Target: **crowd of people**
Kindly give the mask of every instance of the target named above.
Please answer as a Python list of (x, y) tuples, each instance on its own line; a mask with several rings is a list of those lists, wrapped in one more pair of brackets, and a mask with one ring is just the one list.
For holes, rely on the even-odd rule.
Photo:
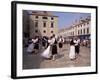
[[(27, 52), (30, 53), (38, 54), (40, 49), (43, 49), (45, 51), (41, 52), (41, 55), (43, 58), (55, 60), (57, 55), (59, 52), (58, 53), (58, 48), (57, 48), (58, 46), (60, 51), (61, 51), (63, 47), (64, 42), (64, 38), (62, 36), (58, 37), (57, 37), (54, 35), (53, 35), (50, 37), (43, 36), (42, 38), (39, 38), (39, 36), (34, 37), (34, 38), (29, 41), (29, 44), (27, 48)], [(76, 59), (76, 56), (79, 55), (80, 49), (80, 39), (78, 38), (74, 38), (72, 39), (71, 39), (70, 43), (69, 58), (72, 60)]]

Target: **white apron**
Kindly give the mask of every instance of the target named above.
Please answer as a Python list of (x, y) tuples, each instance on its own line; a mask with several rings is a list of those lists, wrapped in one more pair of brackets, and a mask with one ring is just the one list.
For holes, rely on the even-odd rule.
[(45, 58), (50, 58), (51, 56), (50, 50), (50, 46), (48, 46), (48, 48), (40, 55)]
[(75, 46), (71, 45), (70, 48), (69, 57), (70, 59), (74, 59), (75, 57)]
[(34, 44), (32, 43), (28, 46), (27, 51), (28, 52), (32, 52), (34, 47)]

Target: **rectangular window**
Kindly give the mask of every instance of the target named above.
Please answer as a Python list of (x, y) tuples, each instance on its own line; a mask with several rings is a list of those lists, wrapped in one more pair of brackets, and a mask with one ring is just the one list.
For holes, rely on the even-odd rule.
[(46, 27), (46, 22), (43, 22), (43, 27)]
[(82, 33), (82, 28), (81, 30), (81, 35)]
[(78, 31), (78, 36), (79, 34), (79, 29)]
[(41, 18), (43, 19), (49, 19), (45, 16), (43, 17)]
[(53, 28), (54, 27), (54, 23), (52, 21), (51, 23), (51, 28)]
[(35, 27), (38, 27), (38, 21), (35, 21)]
[(84, 35), (85, 33), (85, 28), (84, 30)]
[(87, 28), (87, 34), (89, 34), (89, 28)]

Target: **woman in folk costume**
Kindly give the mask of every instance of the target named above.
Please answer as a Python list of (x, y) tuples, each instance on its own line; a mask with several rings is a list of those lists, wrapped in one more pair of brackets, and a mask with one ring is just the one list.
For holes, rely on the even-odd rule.
[(58, 52), (57, 51), (57, 41), (55, 35), (53, 35), (51, 41), (51, 47), (52, 59), (55, 60), (55, 58)]
[(70, 48), (69, 57), (71, 60), (75, 59), (75, 44), (73, 40), (73, 38), (70, 43)]
[(32, 40), (29, 40), (28, 44), (29, 42), (29, 44), (27, 48), (27, 52), (30, 53), (32, 53), (33, 52), (34, 44)]
[(41, 55), (43, 57), (49, 59), (51, 58), (51, 50), (50, 52), (51, 44), (51, 38), (49, 38), (48, 41), (48, 46)]

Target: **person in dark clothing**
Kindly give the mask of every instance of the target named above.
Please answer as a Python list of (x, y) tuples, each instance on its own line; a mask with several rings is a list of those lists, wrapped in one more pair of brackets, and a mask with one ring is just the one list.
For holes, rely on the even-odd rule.
[(57, 41), (55, 37), (55, 35), (53, 35), (51, 41), (51, 51), (53, 59), (54, 60), (55, 60), (55, 56), (56, 56), (58, 52), (57, 51)]
[(58, 41), (59, 48), (59, 52), (63, 51), (61, 50), (63, 46), (64, 40), (64, 39), (61, 35)]
[(42, 44), (43, 48), (47, 48), (48, 39), (44, 36), (42, 39)]
[(39, 49), (39, 37), (37, 36), (33, 39), (32, 40), (34, 44), (34, 51), (33, 52), (37, 53)]
[(79, 55), (80, 49), (80, 39), (76, 38), (74, 41), (75, 45), (75, 52), (78, 56)]

